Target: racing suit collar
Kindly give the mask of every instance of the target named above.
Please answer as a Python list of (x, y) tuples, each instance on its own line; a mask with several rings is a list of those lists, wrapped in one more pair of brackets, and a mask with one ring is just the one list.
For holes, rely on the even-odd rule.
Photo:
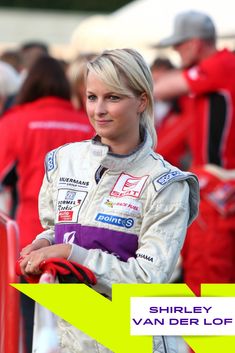
[(114, 171), (121, 171), (127, 168), (130, 163), (138, 163), (142, 160), (148, 155), (152, 145), (152, 139), (150, 135), (147, 130), (141, 130), (141, 139), (142, 141), (130, 154), (124, 155), (115, 154), (109, 151), (109, 146), (102, 144), (98, 135), (95, 136), (92, 140), (92, 153), (93, 157), (100, 160), (100, 164), (104, 167)]

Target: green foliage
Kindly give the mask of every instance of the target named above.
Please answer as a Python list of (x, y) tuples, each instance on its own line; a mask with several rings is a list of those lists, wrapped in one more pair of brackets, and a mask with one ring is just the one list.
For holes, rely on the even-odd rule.
[(126, 4), (131, 2), (134, 0), (0, 0), (0, 6), (5, 7), (11, 8), (11, 7), (35, 9), (54, 9), (59, 10), (78, 11), (82, 11), (105, 12), (112, 12)]

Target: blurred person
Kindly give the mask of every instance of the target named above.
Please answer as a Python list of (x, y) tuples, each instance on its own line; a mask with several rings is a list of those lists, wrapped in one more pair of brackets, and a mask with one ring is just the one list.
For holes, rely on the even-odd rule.
[[(199, 190), (196, 177), (192, 173), (183, 172), (171, 165), (152, 150), (156, 140), (153, 110), (152, 79), (150, 70), (141, 55), (133, 49), (115, 49), (104, 52), (88, 63), (86, 78), (86, 107), (89, 118), (97, 134), (95, 138), (89, 141), (65, 145), (47, 155), (46, 162), (46, 171), (39, 198), (39, 210), (41, 222), (45, 230), (37, 236), (35, 241), (22, 250), (21, 270), (26, 275), (41, 273), (38, 266), (45, 258), (56, 257), (68, 259), (84, 265), (91, 269), (97, 277), (98, 284), (93, 288), (110, 299), (113, 283), (167, 283), (175, 266), (183, 242), (187, 227), (193, 220), (197, 214)], [(110, 352), (109, 350), (58, 317), (58, 329), (62, 353), (77, 353)], [(168, 353), (177, 352), (173, 337), (155, 337), (153, 351), (157, 353), (164, 353), (166, 345)], [(77, 206), (68, 218), (63, 208), (67, 199)]]
[[(188, 141), (187, 143), (188, 136), (189, 120), (187, 117), (184, 101), (188, 98), (184, 97), (179, 97), (168, 100), (155, 100), (155, 127), (157, 132), (158, 142), (155, 151), (163, 156), (167, 161), (183, 170), (187, 170), (189, 156), (188, 149)], [(174, 64), (166, 57), (157, 56), (153, 61), (150, 67), (153, 79), (153, 83), (156, 84), (161, 77), (170, 71), (176, 68)], [(170, 281), (172, 283), (180, 283), (183, 281), (182, 274), (182, 260), (180, 255)]]
[[(164, 158), (171, 163), (184, 170), (188, 168), (190, 156), (188, 146), (188, 131), (190, 127), (190, 119), (188, 119), (187, 108), (187, 97), (185, 96), (175, 98), (166, 100), (155, 100), (155, 126), (157, 131), (158, 141), (156, 152), (164, 156)], [(162, 57), (156, 57), (151, 65), (151, 69), (154, 85), (156, 84), (161, 77), (170, 71), (176, 69), (172, 62), (168, 58)]]
[(69, 81), (71, 85), (72, 93), (72, 101), (76, 109), (86, 109), (86, 98), (85, 75), (88, 61), (93, 59), (94, 57), (98, 55), (94, 53), (85, 53), (87, 54), (82, 54), (78, 55), (75, 59), (71, 61), (67, 69), (67, 74)]
[(5, 112), (12, 103), (12, 101), (14, 97), (19, 90), (21, 85), (21, 80), (19, 75), (17, 71), (11, 65), (4, 61), (0, 60), (0, 116)]
[[(174, 69), (175, 67), (171, 61), (167, 58), (157, 56), (153, 61), (150, 67), (154, 83), (164, 74), (170, 70)], [(156, 101), (155, 102), (155, 123), (156, 127), (159, 127), (164, 119), (167, 117), (169, 112), (171, 111), (172, 107), (174, 101), (172, 100), (164, 101), (158, 100)], [(159, 135), (158, 138), (159, 140)]]
[[(11, 64), (11, 60), (7, 60), (7, 57), (3, 54), (1, 55), (0, 66), (0, 121), (2, 116), (14, 103), (15, 97), (19, 90), (21, 85), (21, 79), (19, 74), (15, 68)], [(17, 178), (14, 168), (0, 183), (0, 210), (9, 216), (13, 216), (14, 212), (14, 205), (16, 201), (17, 197), (15, 185)], [(0, 129), (0, 133), (2, 137), (2, 132)], [(7, 52), (4, 53), (7, 54)]]
[(81, 116), (82, 122), (91, 126), (87, 115), (86, 108), (86, 97), (85, 78), (85, 74), (86, 70), (87, 62), (97, 55), (94, 53), (88, 53), (86, 54), (81, 54), (68, 65), (66, 72), (71, 86), (72, 96), (72, 103), (79, 112)]
[[(45, 56), (38, 59), (31, 68), (16, 98), (16, 103), (15, 107), (5, 113), (0, 122), (1, 143), (0, 154), (0, 182), (4, 179), (15, 165), (18, 177), (17, 187), (19, 199), (16, 212), (16, 219), (19, 225), (20, 239), (20, 249), (33, 240), (35, 235), (41, 232), (42, 228), (38, 218), (38, 196), (44, 173), (44, 159), (47, 152), (69, 142), (79, 141), (90, 138), (93, 134), (92, 129), (80, 122), (80, 115), (73, 107), (70, 101), (71, 95), (69, 84), (61, 64), (56, 60), (50, 57)], [(32, 322), (29, 318), (33, 315), (26, 313), (27, 319), (27, 327), (28, 331), (32, 330)], [(27, 346), (31, 347), (31, 333), (27, 334)], [(24, 305), (30, 310), (28, 302)]]
[(27, 41), (29, 42), (22, 43), (19, 50), (22, 62), (24, 67), (28, 70), (30, 69), (37, 59), (41, 56), (48, 56), (49, 54), (49, 49), (47, 44), (43, 42), (39, 41)]
[(200, 295), (200, 283), (234, 283), (235, 275), (235, 152), (235, 55), (227, 49), (217, 50), (216, 45), (216, 30), (213, 21), (207, 14), (195, 11), (189, 11), (178, 14), (175, 19), (174, 26), (174, 32), (172, 36), (161, 41), (157, 46), (162, 47), (172, 46), (179, 54), (182, 61), (183, 69), (172, 72), (164, 76), (155, 86), (155, 99), (170, 99), (187, 94), (190, 98), (190, 116), (192, 120), (192, 127), (189, 131), (192, 157), (191, 170), (195, 172), (199, 177), (201, 192), (201, 200), (199, 217), (189, 229), (183, 251), (183, 265), (185, 281), (197, 295)]
[(35, 40), (31, 40), (33, 41), (28, 41), (21, 44), (19, 48), (19, 52), (22, 65), (21, 75), (23, 80), (25, 79), (29, 71), (39, 57), (44, 56), (50, 56), (48, 45), (44, 42)]
[(9, 64), (19, 73), (21, 72), (22, 68), (22, 60), (20, 54), (18, 50), (8, 49), (4, 51), (3, 51), (0, 56), (0, 60), (1, 60), (8, 63)]

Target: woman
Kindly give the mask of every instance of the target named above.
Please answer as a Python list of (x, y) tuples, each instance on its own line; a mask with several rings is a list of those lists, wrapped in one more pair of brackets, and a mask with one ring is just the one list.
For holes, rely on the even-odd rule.
[[(48, 154), (46, 175), (41, 189), (39, 204), (41, 221), (46, 230), (37, 236), (36, 240), (22, 251), (21, 269), (24, 274), (38, 273), (38, 266), (42, 260), (51, 257), (61, 257), (81, 263), (90, 268), (96, 275), (98, 282), (94, 289), (110, 298), (112, 283), (164, 283), (168, 281), (173, 270), (183, 243), (187, 227), (196, 216), (198, 204), (198, 187), (196, 179), (192, 174), (182, 172), (168, 163), (152, 149), (156, 140), (153, 113), (152, 80), (150, 70), (139, 53), (130, 49), (117, 49), (104, 52), (88, 64), (86, 80), (87, 108), (88, 115), (97, 135), (93, 140), (85, 142), (66, 145)], [(61, 339), (62, 352), (111, 352), (63, 321), (58, 321)], [(164, 342), (160, 338), (155, 341), (155, 352), (163, 352)], [(68, 329), (74, 340), (69, 336)]]

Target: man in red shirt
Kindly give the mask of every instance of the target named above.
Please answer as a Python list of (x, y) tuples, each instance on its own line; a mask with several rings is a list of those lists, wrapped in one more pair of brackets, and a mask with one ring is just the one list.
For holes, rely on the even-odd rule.
[[(186, 109), (187, 103), (187, 96), (182, 96), (180, 97), (176, 97), (172, 99), (162, 101), (158, 99), (155, 103), (155, 126), (157, 133), (157, 141), (156, 152), (164, 156), (167, 161), (183, 170), (187, 169), (189, 163), (190, 157), (188, 149), (188, 132), (190, 128), (191, 121), (189, 121)], [(162, 78), (163, 75), (176, 68), (168, 58), (157, 56), (151, 66), (151, 71), (153, 79), (153, 82), (157, 84), (157, 81)]]
[(188, 110), (192, 125), (192, 129), (188, 133), (192, 156), (192, 164), (190, 168), (199, 176), (201, 190), (201, 204), (199, 217), (189, 229), (183, 251), (183, 266), (185, 282), (193, 289), (196, 294), (200, 294), (200, 283), (234, 283), (235, 273), (235, 152), (235, 54), (226, 49), (216, 50), (216, 30), (213, 22), (209, 16), (203, 13), (194, 11), (189, 11), (178, 14), (175, 19), (173, 35), (159, 42), (155, 47), (165, 47), (172, 46), (179, 54), (181, 58), (183, 69), (170, 72), (155, 84), (154, 90), (156, 99), (168, 99), (178, 96), (186, 95), (190, 98)]

